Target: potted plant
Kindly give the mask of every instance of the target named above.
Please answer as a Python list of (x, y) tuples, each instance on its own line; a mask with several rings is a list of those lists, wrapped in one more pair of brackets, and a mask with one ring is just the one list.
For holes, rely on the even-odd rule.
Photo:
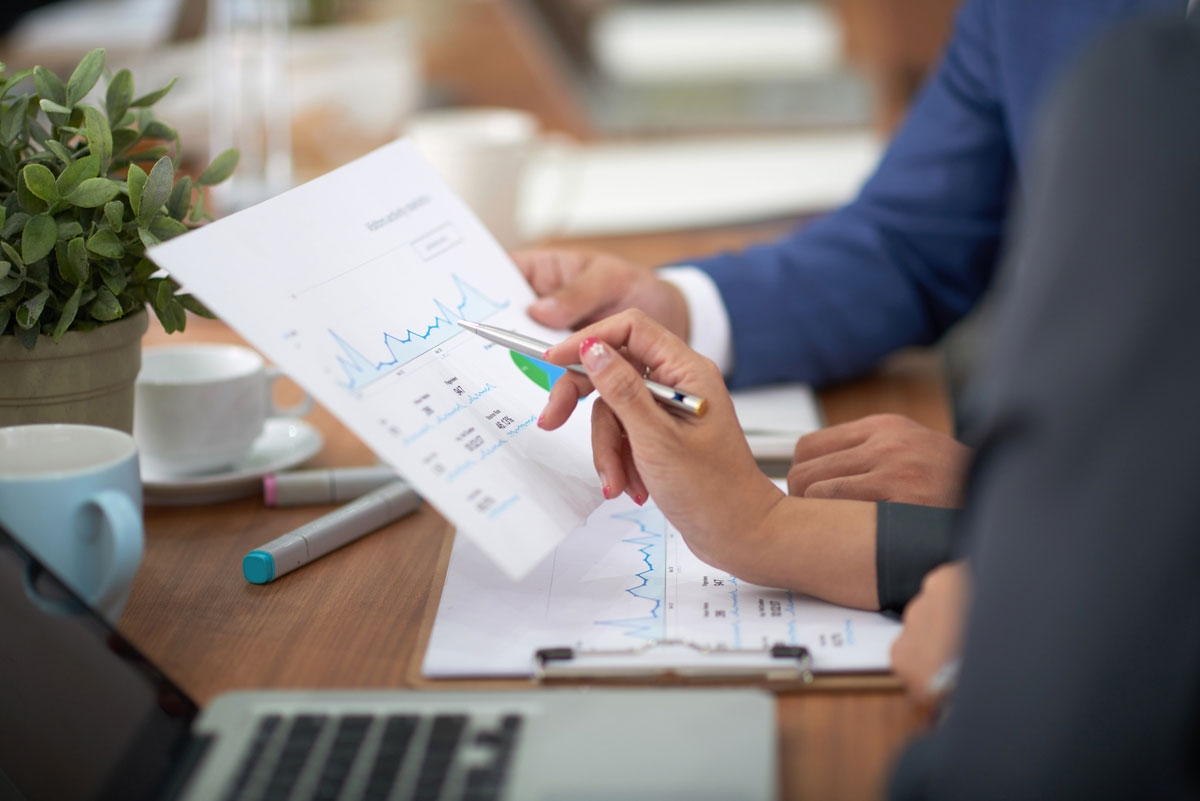
[(140, 339), (147, 326), (146, 305), (152, 309), (168, 332), (184, 330), (187, 310), (209, 317), (207, 310), (144, 257), (147, 247), (180, 234), (208, 219), (201, 188), (227, 179), (237, 164), (237, 151), (222, 152), (198, 177), (177, 176), (181, 149), (177, 132), (150, 110), (175, 84), (135, 97), (132, 74), (124, 68), (107, 79), (103, 97), (87, 102), (105, 70), (105, 52), (101, 48), (85, 55), (66, 82), (42, 66), (7, 76), (0, 63), (0, 426), (33, 422), (82, 422), (132, 429), (133, 383), (140, 366)]

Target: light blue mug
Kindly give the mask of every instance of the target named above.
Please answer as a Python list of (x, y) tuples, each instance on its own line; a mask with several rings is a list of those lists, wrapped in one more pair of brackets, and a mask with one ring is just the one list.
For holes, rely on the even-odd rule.
[(13, 535), (77, 593), (115, 625), (125, 605), (143, 552), (142, 493), (136, 446), (132, 437), (122, 431), (95, 426), (63, 424), (41, 424), (0, 428), (0, 520)]

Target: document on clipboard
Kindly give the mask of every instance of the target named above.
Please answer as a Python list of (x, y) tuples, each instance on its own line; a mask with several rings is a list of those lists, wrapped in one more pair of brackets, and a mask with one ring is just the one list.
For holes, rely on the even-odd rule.
[(668, 673), (693, 678), (807, 678), (810, 673), (887, 671), (890, 647), (901, 624), (880, 614), (844, 608), (792, 592), (753, 585), (699, 561), (652, 501), (640, 508), (624, 497), (603, 504), (522, 581), (509, 580), (490, 567), (486, 557), (468, 537), (456, 538), (422, 670), (429, 677), (627, 678)]

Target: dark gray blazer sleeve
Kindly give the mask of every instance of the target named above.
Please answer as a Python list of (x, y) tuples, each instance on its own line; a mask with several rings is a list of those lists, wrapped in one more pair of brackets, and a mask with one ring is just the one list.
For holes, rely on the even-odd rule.
[(876, 573), (880, 608), (885, 611), (901, 612), (920, 589), (923, 578), (929, 571), (952, 558), (953, 532), (957, 511), (952, 509), (887, 502), (878, 502), (877, 509)]
[[(1176, 20), (1122, 30), (1086, 58), (1055, 97), (1040, 140), (1027, 209), (991, 356), (976, 388), (986, 429), (969, 483), (963, 523), (976, 579), (958, 687), (935, 748), (924, 745), (901, 763), (894, 799), (917, 787), (927, 799), (1171, 799), (1200, 797), (1200, 343), (1200, 27)], [(928, 775), (915, 781), (916, 763), (924, 760)]]

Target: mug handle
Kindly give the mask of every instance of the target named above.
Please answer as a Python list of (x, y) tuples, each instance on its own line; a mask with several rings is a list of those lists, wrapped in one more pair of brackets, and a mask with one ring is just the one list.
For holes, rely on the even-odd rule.
[(286, 376), (283, 372), (274, 366), (267, 366), (265, 370), (266, 380), (266, 389), (268, 396), (268, 402), (271, 417), (301, 417), (307, 414), (312, 410), (314, 403), (312, 398), (306, 391), (302, 400), (293, 406), (284, 408), (277, 405), (274, 400), (273, 389), (275, 381)]
[(112, 569), (99, 588), (94, 599), (89, 599), (92, 605), (107, 616), (108, 610), (117, 604), (124, 590), (131, 585), (142, 556), (144, 535), (141, 516), (128, 496), (116, 490), (103, 490), (90, 497), (87, 501), (99, 510), (107, 525), (107, 532), (113, 548)]

